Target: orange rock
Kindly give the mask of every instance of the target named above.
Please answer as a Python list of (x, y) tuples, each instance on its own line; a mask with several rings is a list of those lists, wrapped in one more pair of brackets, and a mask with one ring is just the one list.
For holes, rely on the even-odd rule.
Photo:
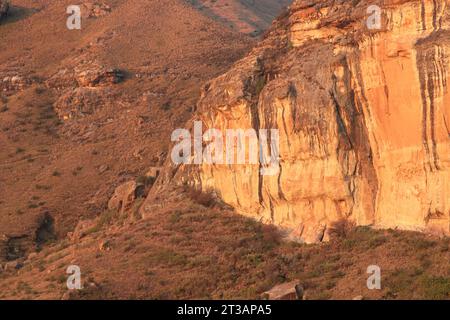
[(321, 1), (304, 9), (303, 1), (297, 1), (291, 6), (289, 15), (280, 17), (264, 41), (227, 73), (213, 80), (206, 86), (198, 103), (199, 118), (206, 127), (225, 131), (232, 128), (278, 129), (280, 137), (280, 170), (276, 176), (261, 176), (258, 165), (186, 165), (179, 167), (171, 181), (189, 181), (205, 190), (215, 189), (223, 200), (242, 214), (298, 232), (304, 241), (313, 242), (328, 238), (326, 228), (337, 219), (347, 218), (359, 225), (418, 230), (436, 229), (448, 234), (450, 226), (450, 91), (448, 87), (450, 80), (450, 5), (448, 0), (428, 1), (385, 1), (382, 7), (382, 29), (369, 31), (365, 24), (370, 1), (361, 1), (355, 6), (348, 2), (331, 8), (331, 1)]

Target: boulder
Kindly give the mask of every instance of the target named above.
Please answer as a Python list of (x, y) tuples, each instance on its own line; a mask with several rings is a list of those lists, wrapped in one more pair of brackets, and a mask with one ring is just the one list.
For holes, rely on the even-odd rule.
[(138, 186), (135, 181), (130, 181), (121, 185), (116, 188), (113, 195), (108, 203), (108, 210), (116, 210), (122, 213), (129, 209), (136, 198), (136, 193)]
[(263, 293), (263, 298), (267, 300), (304, 300), (304, 289), (298, 280), (289, 282), (281, 284), (274, 287), (268, 291)]
[(10, 261), (12, 262), (7, 262), (4, 267), (5, 271), (12, 270), (18, 270), (22, 268), (23, 267), (23, 263), (18, 261)]

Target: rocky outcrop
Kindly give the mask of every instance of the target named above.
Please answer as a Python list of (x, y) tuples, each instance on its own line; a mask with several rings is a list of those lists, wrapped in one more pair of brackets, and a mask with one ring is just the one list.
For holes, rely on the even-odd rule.
[[(228, 72), (207, 84), (198, 105), (196, 120), (202, 121), (204, 130), (215, 128), (224, 132), (229, 128), (279, 129), (279, 170), (275, 176), (261, 175), (260, 164), (238, 164), (168, 165), (158, 182), (159, 189), (168, 181), (191, 184), (203, 190), (213, 189), (240, 213), (286, 228), (303, 241), (310, 242), (320, 241), (327, 237), (327, 231), (334, 220), (347, 219), (359, 225), (372, 225), (377, 227), (435, 231), (449, 234), (450, 196), (450, 93), (448, 86), (450, 79), (450, 4), (448, 0), (332, 1), (303, 0), (294, 2), (288, 13), (275, 22), (272, 30), (257, 48)], [(371, 17), (367, 8), (377, 4), (381, 10), (381, 28), (369, 28), (367, 22)]]
[(1, 79), (0, 80), (0, 91), (1, 91), (7, 94), (10, 94), (14, 92), (22, 90), (30, 86), (33, 82), (37, 82), (39, 80), (38, 79), (30, 77), (26, 77), (19, 75), (16, 74), (12, 75), (6, 75)]
[(113, 100), (111, 92), (108, 88), (98, 88), (80, 87), (82, 88), (68, 89), (58, 98), (54, 104), (54, 108), (60, 119), (67, 120), (81, 117), (92, 114), (99, 108)]
[(137, 183), (134, 181), (129, 181), (119, 186), (115, 189), (114, 194), (111, 198), (108, 203), (108, 210), (114, 210), (118, 211), (122, 213), (129, 209), (136, 198), (136, 195), (138, 187)]
[(120, 70), (116, 69), (101, 67), (96, 68), (82, 71), (77, 74), (77, 80), (80, 86), (86, 87), (90, 87), (105, 86), (118, 83), (122, 81), (124, 77), (124, 75)]
[(73, 243), (74, 242), (78, 241), (90, 233), (94, 229), (96, 225), (96, 221), (94, 220), (82, 220), (77, 223), (77, 224), (73, 232), (69, 232), (67, 235), (69, 240), (70, 239)]
[(124, 80), (124, 73), (116, 68), (107, 67), (95, 60), (89, 60), (85, 61), (82, 59), (77, 67), (73, 69), (62, 69), (53, 75), (45, 82), (48, 88), (54, 89), (60, 92), (59, 97), (54, 104), (54, 108), (60, 118), (64, 120), (77, 118), (94, 113), (95, 111), (112, 102), (114, 98), (112, 94), (112, 86)]
[(30, 240), (28, 236), (24, 234), (16, 235), (10, 235), (2, 234), (0, 237), (0, 261), (11, 261), (23, 258), (25, 254), (25, 250), (26, 246)]
[(95, 18), (103, 17), (111, 12), (111, 7), (105, 3), (93, 2), (85, 2), (87, 3), (83, 3), (81, 12), (82, 10), (83, 17), (90, 18), (92, 17)]

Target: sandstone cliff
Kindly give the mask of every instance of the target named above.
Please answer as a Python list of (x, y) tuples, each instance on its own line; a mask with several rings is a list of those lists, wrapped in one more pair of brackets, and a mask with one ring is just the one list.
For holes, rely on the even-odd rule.
[[(274, 176), (262, 176), (258, 165), (168, 165), (142, 210), (148, 210), (153, 195), (169, 181), (193, 185), (204, 190), (213, 190), (238, 212), (286, 228), (293, 236), (308, 242), (321, 241), (328, 236), (327, 230), (334, 221), (344, 218), (355, 221), (359, 225), (450, 233), (450, 93), (448, 87), (450, 79), (450, 0), (327, 1), (298, 0), (275, 22), (265, 39), (245, 58), (237, 63), (230, 71), (207, 84), (198, 103), (196, 119), (203, 121), (203, 129), (216, 128), (224, 131), (229, 128), (278, 128), (280, 137), (280, 162), (278, 174)], [(368, 7), (375, 4), (381, 8), (381, 28), (371, 29), (367, 27)]]

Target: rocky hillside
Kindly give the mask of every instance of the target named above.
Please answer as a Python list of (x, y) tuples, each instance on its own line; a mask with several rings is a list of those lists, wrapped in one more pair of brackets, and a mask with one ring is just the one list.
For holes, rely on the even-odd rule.
[(40, 225), (46, 216), (51, 216), (53, 237), (62, 238), (75, 227), (80, 219), (96, 216), (106, 208), (108, 201), (117, 185), (144, 175), (150, 167), (162, 165), (173, 128), (187, 121), (199, 96), (199, 84), (224, 72), (250, 49), (254, 40), (207, 17), (182, 0), (148, 1), (135, 0), (80, 1), (82, 19), (81, 30), (68, 30), (66, 8), (72, 2), (64, 0), (12, 0), (9, 12), (0, 25), (0, 263), (23, 256), (34, 250)]
[[(279, 169), (274, 176), (260, 175), (261, 164), (226, 165), (222, 164), (184, 165), (176, 167), (169, 161), (166, 173), (160, 179), (160, 187), (169, 180), (192, 185), (204, 191), (213, 191), (242, 214), (287, 228), (292, 236), (310, 243), (328, 239), (330, 227), (334, 221), (345, 219), (354, 221), (359, 225), (450, 233), (450, 93), (448, 89), (450, 61), (450, 4), (447, 0), (397, 1), (326, 1), (298, 0), (291, 6), (289, 12), (279, 18), (266, 38), (245, 58), (236, 63), (230, 71), (210, 82), (204, 87), (195, 120), (203, 121), (203, 131), (213, 128), (225, 131), (230, 128), (279, 129)], [(381, 22), (377, 28), (368, 27), (372, 15), (367, 11), (370, 5), (379, 5)], [(158, 190), (154, 190), (141, 210), (146, 211)]]
[[(238, 6), (216, 6), (220, 17), (206, 14), (183, 0), (129, 0), (81, 1), (82, 30), (66, 29), (66, 9), (72, 0), (13, 0), (0, 26), (0, 299), (256, 299), (276, 285), (296, 282), (304, 289), (304, 299), (450, 299), (449, 239), (423, 233), (356, 227), (348, 219), (364, 224), (392, 225), (421, 229), (434, 226), (444, 231), (448, 221), (448, 184), (448, 128), (448, 109), (443, 110), (444, 102), (448, 105), (445, 25), (449, 25), (443, 2), (396, 2), (383, 7), (384, 30), (365, 31), (367, 1), (328, 1), (299, 1), (277, 20), (263, 41), (249, 54), (255, 40), (222, 24), (242, 17), (228, 10)], [(277, 176), (259, 176), (260, 166), (171, 166), (170, 140), (174, 129), (192, 126), (192, 115), (204, 122), (204, 128), (279, 128), (281, 160)], [(330, 234), (331, 241), (312, 245), (284, 240), (283, 230), (256, 220), (282, 225), (295, 237), (312, 242)], [(382, 289), (367, 289), (367, 267), (377, 265), (382, 271)], [(67, 283), (69, 266), (80, 267), (82, 290), (68, 290)], [(225, 2), (252, 4), (251, 9), (276, 7), (273, 0)], [(247, 26), (244, 19), (236, 25)]]

